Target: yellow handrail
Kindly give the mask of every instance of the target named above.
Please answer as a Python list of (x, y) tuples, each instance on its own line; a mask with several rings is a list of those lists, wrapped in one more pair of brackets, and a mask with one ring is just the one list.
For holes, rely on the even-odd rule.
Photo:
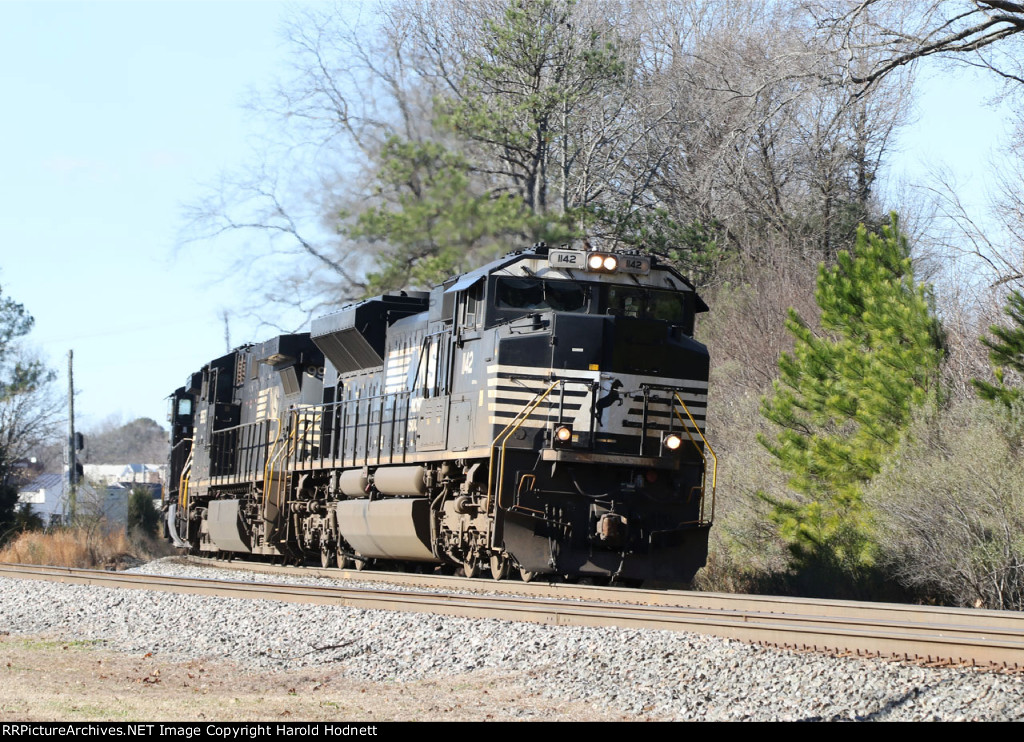
[(490, 455), (488, 475), (488, 486), (485, 512), (490, 512), (491, 508), (493, 495), (495, 447), (500, 439), (504, 438), (501, 443), (501, 450), (499, 458), (499, 470), (497, 486), (499, 496), (503, 483), (505, 452), (507, 441), (512, 435), (561, 381), (556, 379), (542, 394), (540, 392), (518, 412), (515, 418), (496, 436), (490, 447)]
[[(188, 455), (183, 465), (179, 480), (178, 504), (183, 513), (187, 513), (189, 476), (194, 452), (194, 447), (190, 447)], [(182, 439), (190, 442), (193, 439)]]
[(266, 513), (268, 499), (270, 494), (270, 486), (272, 482), (273, 465), (284, 447), (278, 447), (281, 437), (282, 424), (279, 417), (269, 421), (276, 424), (275, 438), (270, 444), (264, 466), (262, 513)]
[[(713, 460), (712, 475), (712, 491), (711, 518), (714, 519), (715, 498), (717, 479), (717, 456), (690, 412), (687, 406), (676, 391), (674, 395), (686, 413), (695, 430), (700, 437)], [(692, 434), (673, 404), (673, 411), (680, 422), (704, 463), (705, 475), (706, 478), (706, 470), (707, 460), (699, 446), (697, 446)], [(702, 499), (703, 501), (704, 488), (702, 482)]]

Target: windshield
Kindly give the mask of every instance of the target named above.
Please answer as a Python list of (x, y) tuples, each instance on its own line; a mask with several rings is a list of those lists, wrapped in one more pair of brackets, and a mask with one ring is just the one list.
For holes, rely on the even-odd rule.
[(686, 293), (639, 287), (619, 286), (608, 286), (607, 301), (607, 314), (644, 319), (662, 320), (674, 324), (683, 324), (686, 317)]
[(692, 311), (690, 304), (693, 295), (685, 292), (630, 285), (593, 283), (569, 280), (556, 280), (527, 277), (499, 277), (494, 284), (494, 308), (522, 312), (552, 310), (562, 312), (602, 314), (640, 319), (657, 320), (684, 327), (686, 334), (692, 333)]
[(587, 286), (571, 281), (556, 281), (528, 278), (499, 278), (496, 284), (495, 306), (502, 309), (549, 309), (572, 312), (586, 310), (588, 291)]

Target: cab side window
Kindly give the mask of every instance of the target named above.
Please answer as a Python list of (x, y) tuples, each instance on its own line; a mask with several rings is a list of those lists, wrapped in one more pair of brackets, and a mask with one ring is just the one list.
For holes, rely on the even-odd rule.
[(475, 328), (479, 323), (482, 318), (482, 306), (483, 282), (479, 282), (465, 291), (463, 302), (463, 309), (462, 326), (467, 329)]

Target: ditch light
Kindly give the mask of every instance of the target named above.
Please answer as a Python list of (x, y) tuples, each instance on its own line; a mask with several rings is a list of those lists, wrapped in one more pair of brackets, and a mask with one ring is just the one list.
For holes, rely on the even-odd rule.
[(553, 442), (556, 447), (570, 446), (572, 442), (573, 432), (572, 426), (563, 424), (556, 427), (553, 433)]
[(678, 433), (670, 432), (663, 434), (662, 440), (662, 448), (663, 452), (673, 453), (680, 449), (683, 441), (681, 436)]

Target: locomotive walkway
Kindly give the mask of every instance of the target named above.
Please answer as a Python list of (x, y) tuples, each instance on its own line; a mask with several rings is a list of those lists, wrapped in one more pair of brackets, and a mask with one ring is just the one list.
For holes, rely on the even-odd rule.
[[(694, 632), (791, 649), (886, 657), (939, 665), (959, 665), (1024, 670), (1024, 613), (890, 604), (795, 599), (664, 590), (644, 590), (559, 584), (503, 582), (425, 575), (280, 568), (232, 562), (233, 568), (264, 572), (366, 580), (367, 587), (315, 586), (249, 582), (224, 579), (190, 579), (92, 570), (0, 564), (0, 576), (100, 586), (344, 606), (369, 609), (408, 611), (573, 626), (600, 626)], [(411, 589), (394, 589), (397, 582)], [(373, 581), (390, 584), (373, 586)]]

